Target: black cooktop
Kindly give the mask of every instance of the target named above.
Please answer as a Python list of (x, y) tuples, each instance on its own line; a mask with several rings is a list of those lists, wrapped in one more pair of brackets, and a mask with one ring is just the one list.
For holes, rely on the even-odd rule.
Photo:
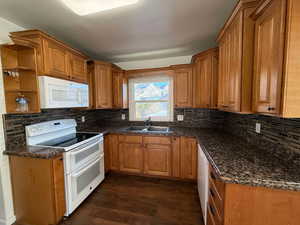
[(69, 147), (73, 145), (86, 140), (93, 137), (98, 135), (99, 134), (91, 133), (75, 133), (68, 135), (58, 138), (48, 141), (37, 144), (41, 146), (60, 147)]

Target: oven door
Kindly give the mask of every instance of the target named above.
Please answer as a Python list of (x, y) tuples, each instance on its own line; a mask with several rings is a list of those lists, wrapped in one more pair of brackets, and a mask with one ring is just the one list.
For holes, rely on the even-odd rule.
[(67, 209), (66, 216), (68, 216), (81, 204), (98, 185), (104, 180), (104, 156), (103, 154), (95, 160), (91, 162), (85, 167), (71, 174), (67, 175), (67, 183), (66, 187), (67, 197)]
[(65, 153), (65, 173), (67, 173), (68, 174), (78, 170), (88, 162), (96, 158), (99, 158), (102, 153), (103, 155), (103, 136), (95, 141), (86, 143), (85, 145), (81, 146), (70, 151)]

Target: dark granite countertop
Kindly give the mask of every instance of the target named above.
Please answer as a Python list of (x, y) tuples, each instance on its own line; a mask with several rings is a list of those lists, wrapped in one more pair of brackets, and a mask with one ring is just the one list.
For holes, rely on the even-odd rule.
[[(232, 135), (219, 130), (173, 127), (170, 133), (128, 131), (125, 127), (94, 127), (80, 131), (93, 132), (97, 132), (105, 134), (111, 133), (120, 134), (136, 134), (149, 135), (172, 136), (179, 136), (196, 137), (200, 145), (210, 162), (214, 167), (222, 180), (227, 183), (241, 184), (266, 187), (280, 189), (300, 191), (300, 177), (299, 164), (278, 157), (270, 150), (260, 149), (255, 146), (251, 146), (246, 141)], [(25, 148), (12, 151), (5, 151), (5, 154), (41, 158), (52, 158), (62, 153), (59, 149), (41, 148)]]
[(8, 150), (4, 151), (4, 154), (13, 156), (28, 157), (34, 158), (49, 159), (57, 157), (63, 154), (63, 149), (55, 148), (39, 147), (27, 146), (23, 146), (12, 150)]

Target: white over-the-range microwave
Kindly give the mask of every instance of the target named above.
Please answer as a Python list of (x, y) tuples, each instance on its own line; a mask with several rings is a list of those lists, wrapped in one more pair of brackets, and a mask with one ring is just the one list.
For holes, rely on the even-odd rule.
[(89, 92), (88, 85), (80, 83), (55, 78), (47, 76), (39, 76), (40, 99), (41, 109), (62, 108), (72, 108), (89, 107)]

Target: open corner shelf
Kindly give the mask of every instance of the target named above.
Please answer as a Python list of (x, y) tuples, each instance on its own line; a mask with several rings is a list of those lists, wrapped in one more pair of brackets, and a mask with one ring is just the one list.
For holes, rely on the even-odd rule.
[[(40, 112), (39, 96), (38, 81), (36, 67), (36, 50), (30, 47), (18, 45), (1, 45), (1, 58), (3, 67), (2, 69), (4, 73), (3, 74), (4, 85), (6, 105), (6, 110), (8, 114), (19, 114), (36, 113)], [(23, 112), (17, 111), (18, 105), (16, 99), (20, 96), (24, 96), (28, 101), (28, 112)]]

